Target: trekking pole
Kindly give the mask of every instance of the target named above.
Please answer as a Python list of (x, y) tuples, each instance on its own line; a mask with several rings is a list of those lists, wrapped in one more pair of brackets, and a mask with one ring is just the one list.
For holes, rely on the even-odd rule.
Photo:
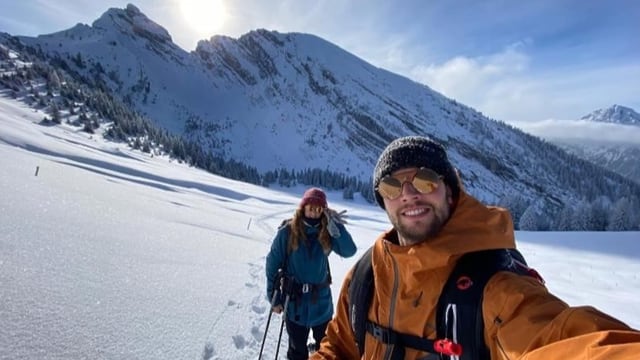
[(283, 330), (285, 324), (287, 312), (287, 308), (289, 303), (290, 298), (290, 294), (288, 292), (285, 299), (285, 301), (283, 311), (282, 321), (281, 323), (277, 345), (276, 349), (275, 358), (277, 360), (281, 342)]
[(262, 341), (258, 360), (261, 360), (266, 338), (273, 312), (272, 309), (278, 295), (278, 290), (275, 290), (270, 303), (271, 307), (269, 310), (269, 313)]

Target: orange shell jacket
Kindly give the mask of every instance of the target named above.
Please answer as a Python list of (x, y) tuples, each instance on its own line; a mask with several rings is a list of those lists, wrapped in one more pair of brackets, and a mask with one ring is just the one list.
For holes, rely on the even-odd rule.
[[(372, 254), (375, 291), (368, 314), (368, 320), (399, 332), (434, 339), (436, 335), (435, 322), (436, 307), (440, 292), (459, 257), (464, 253), (486, 249), (515, 247), (513, 224), (507, 211), (500, 208), (487, 207), (462, 191), (456, 208), (443, 230), (434, 238), (415, 246), (400, 246), (388, 239), (398, 238), (394, 229), (384, 233), (376, 240)], [(571, 307), (551, 293), (537, 279), (508, 272), (499, 272), (490, 279), (484, 290), (483, 315), (485, 326), (485, 341), (491, 353), (491, 359), (547, 360), (552, 359), (586, 359), (601, 360), (640, 359), (640, 333), (621, 322), (591, 307)], [(343, 283), (335, 316), (330, 322), (320, 348), (310, 359), (344, 360), (360, 358), (350, 325), (348, 313), (348, 288), (353, 273), (349, 271)], [(388, 359), (392, 349), (367, 333), (365, 339), (365, 349), (362, 359)], [(428, 354), (407, 347), (404, 359), (423, 359)]]

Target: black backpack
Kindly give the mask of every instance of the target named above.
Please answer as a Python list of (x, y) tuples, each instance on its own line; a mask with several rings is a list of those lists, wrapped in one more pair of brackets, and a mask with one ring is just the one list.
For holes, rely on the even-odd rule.
[[(448, 279), (439, 298), (436, 311), (436, 340), (427, 339), (412, 335), (400, 333), (369, 321), (367, 317), (374, 289), (373, 272), (371, 264), (372, 247), (356, 262), (348, 292), (349, 300), (349, 316), (353, 333), (361, 356), (364, 351), (365, 332), (368, 332), (380, 341), (388, 345), (394, 345), (391, 359), (404, 359), (405, 348), (408, 347), (428, 352), (433, 355), (425, 359), (448, 359), (452, 356), (457, 356), (461, 360), (473, 360), (490, 359), (489, 351), (484, 341), (484, 324), (482, 310), (482, 298), (485, 285), (494, 274), (500, 271), (510, 271), (518, 274), (533, 276), (542, 282), (542, 279), (536, 271), (528, 267), (521, 253), (515, 249), (499, 249), (478, 251), (462, 255)], [(448, 326), (451, 322), (455, 326)]]

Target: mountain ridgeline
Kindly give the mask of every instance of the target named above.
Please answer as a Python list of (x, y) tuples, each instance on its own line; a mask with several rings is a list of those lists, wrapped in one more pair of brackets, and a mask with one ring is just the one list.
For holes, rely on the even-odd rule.
[(621, 124), (624, 125), (640, 126), (640, 114), (628, 107), (615, 104), (607, 109), (599, 109), (591, 113), (580, 118), (580, 120), (597, 122)]
[[(550, 140), (572, 154), (620, 174), (640, 184), (640, 145), (637, 141), (621, 140), (613, 141), (610, 139), (595, 139), (587, 141), (576, 139), (567, 139), (557, 138)], [(599, 109), (591, 113), (580, 118), (581, 121), (605, 124), (615, 124), (628, 128), (631, 132), (634, 127), (640, 129), (640, 114), (630, 108), (619, 105), (614, 105), (608, 108)]]
[[(265, 185), (276, 182), (283, 185), (301, 183), (333, 189), (344, 188), (346, 198), (357, 192), (372, 201), (370, 179), (377, 156), (390, 141), (400, 136), (417, 134), (429, 136), (445, 144), (453, 163), (459, 168), (466, 190), (486, 202), (505, 206), (512, 210), (517, 226), (533, 230), (577, 228), (552, 220), (555, 214), (576, 213), (584, 208), (610, 220), (592, 226), (610, 230), (614, 215), (597, 213), (603, 209), (610, 212), (622, 201), (629, 207), (637, 209), (640, 186), (624, 177), (569, 154), (558, 147), (506, 124), (486, 117), (478, 111), (445, 97), (426, 86), (374, 66), (322, 39), (309, 34), (254, 30), (236, 39), (219, 35), (199, 42), (195, 51), (187, 52), (175, 45), (165, 29), (148, 18), (132, 4), (123, 9), (109, 9), (90, 26), (81, 24), (60, 32), (34, 37), (0, 35), (6, 53), (28, 54), (49, 69), (45, 77), (50, 83), (52, 70), (68, 86), (72, 83), (98, 92), (144, 121), (144, 126), (128, 129), (115, 138), (135, 140), (161, 137), (164, 151), (176, 156), (187, 145), (191, 161), (201, 155), (215, 161), (204, 168), (215, 171), (231, 164), (244, 170), (221, 172), (226, 176)], [(122, 118), (111, 111), (100, 111), (101, 122), (118, 125)], [(622, 229), (638, 229), (638, 214), (627, 215)], [(4, 86), (13, 89), (16, 100), (25, 99), (21, 91), (5, 79)], [(12, 58), (6, 54), (5, 65)], [(74, 116), (74, 110), (65, 113)]]

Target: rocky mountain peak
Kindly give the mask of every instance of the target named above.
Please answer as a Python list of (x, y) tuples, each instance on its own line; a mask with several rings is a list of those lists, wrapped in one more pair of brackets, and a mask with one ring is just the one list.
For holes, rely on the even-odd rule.
[(599, 122), (612, 123), (624, 125), (629, 125), (640, 126), (640, 114), (639, 114), (631, 108), (619, 105), (614, 105), (605, 109), (599, 109), (587, 115), (583, 116), (580, 120)]
[(163, 43), (173, 41), (169, 33), (165, 28), (151, 20), (144, 14), (133, 4), (128, 4), (126, 9), (112, 8), (107, 11), (91, 25), (95, 28), (107, 30), (113, 28), (121, 32), (127, 33), (144, 37), (151, 40)]

